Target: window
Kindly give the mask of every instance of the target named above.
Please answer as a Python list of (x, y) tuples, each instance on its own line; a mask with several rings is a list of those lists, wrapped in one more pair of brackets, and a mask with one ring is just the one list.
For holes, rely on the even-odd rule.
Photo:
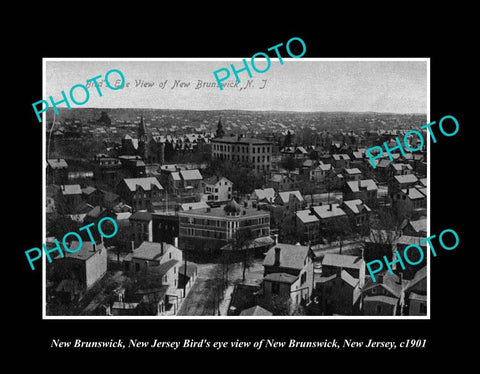
[(301, 277), (301, 285), (303, 285), (306, 281), (306, 276), (307, 276), (306, 272), (304, 272)]
[(252, 153), (255, 153), (255, 148), (252, 148)]
[(272, 294), (274, 294), (278, 295), (280, 292), (280, 287), (279, 283), (272, 283), (271, 286), (271, 290)]

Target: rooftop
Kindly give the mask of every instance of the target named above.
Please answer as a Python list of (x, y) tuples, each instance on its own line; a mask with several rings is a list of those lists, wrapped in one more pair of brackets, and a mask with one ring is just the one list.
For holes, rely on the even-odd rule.
[(215, 207), (209, 208), (209, 207), (194, 209), (186, 211), (181, 211), (177, 214), (180, 216), (189, 216), (208, 217), (227, 218), (231, 217), (240, 218), (249, 218), (259, 216), (268, 216), (271, 214), (267, 211), (258, 209), (252, 207), (249, 202), (248, 207), (244, 207), (242, 204), (238, 204), (241, 208), (238, 214), (233, 215), (229, 212), (225, 211), (225, 205), (219, 207)]
[(356, 199), (354, 200), (350, 200), (344, 201), (344, 203), (354, 214), (358, 214), (361, 212), (365, 211), (369, 212), (372, 210), (360, 199)]
[(245, 137), (241, 137), (234, 135), (236, 136), (226, 136), (218, 138), (212, 139), (212, 142), (232, 143), (234, 144), (238, 143), (249, 144), (255, 144), (253, 145), (259, 144), (264, 145), (262, 144), (268, 145), (266, 144), (270, 145), (271, 143), (265, 140), (255, 138)]
[(309, 252), (309, 246), (295, 245), (279, 243), (270, 248), (265, 257), (263, 264), (265, 266), (275, 266), (275, 248), (280, 248), (280, 267), (293, 269), (300, 270), (304, 267), (305, 263), (305, 259)]
[(331, 204), (324, 205), (318, 206), (316, 206), (312, 208), (317, 216), (318, 216), (322, 219), (332, 218), (335, 217), (346, 216), (346, 214), (340, 207), (338, 203), (335, 203)]
[(404, 175), (400, 175), (394, 176), (394, 179), (400, 184), (410, 183), (414, 183), (418, 182), (418, 178), (413, 174), (408, 174)]
[[(83, 241), (81, 249), (79, 251), (72, 253), (65, 251), (64, 253), (66, 258), (71, 258), (80, 260), (85, 261), (96, 254), (96, 252), (100, 251), (104, 249), (104, 245), (100, 243), (95, 243), (95, 251), (94, 248), (94, 244), (91, 242)], [(79, 241), (72, 241), (68, 246), (72, 251), (76, 250), (79, 246)]]
[(64, 159), (49, 159), (47, 162), (49, 166), (53, 169), (60, 169), (67, 168), (68, 166), (68, 165)]
[(124, 181), (131, 192), (136, 191), (138, 185), (141, 188), (146, 191), (150, 191), (152, 187), (152, 186), (156, 186), (158, 189), (163, 190), (163, 188), (159, 182), (155, 177), (145, 177), (141, 178), (125, 178)]
[(75, 184), (73, 185), (61, 185), (61, 191), (63, 195), (78, 195), (83, 193), (79, 184)]
[(351, 191), (354, 192), (359, 192), (361, 188), (362, 189), (366, 189), (367, 191), (371, 191), (378, 190), (378, 188), (375, 182), (371, 179), (365, 179), (367, 180), (353, 181), (348, 181), (347, 184)]
[(282, 273), (271, 273), (262, 278), (266, 281), (268, 281), (280, 283), (286, 283), (291, 284), (295, 282), (298, 278), (298, 276), (290, 275), (292, 274)]
[[(147, 260), (151, 261), (155, 260), (159, 260), (163, 256), (162, 251), (162, 244), (154, 242), (144, 241), (139, 247), (134, 250), (132, 254), (132, 258)], [(163, 253), (166, 253), (170, 247), (174, 247), (167, 243), (163, 243), (164, 248)]]
[(344, 268), (355, 269), (360, 269), (364, 264), (364, 260), (360, 257), (356, 256), (336, 254), (330, 253), (325, 253), (322, 263), (322, 266), (331, 266)]
[(318, 217), (314, 214), (313, 215), (310, 209), (306, 209), (306, 210), (297, 211), (296, 214), (297, 217), (304, 223), (319, 222), (319, 221)]

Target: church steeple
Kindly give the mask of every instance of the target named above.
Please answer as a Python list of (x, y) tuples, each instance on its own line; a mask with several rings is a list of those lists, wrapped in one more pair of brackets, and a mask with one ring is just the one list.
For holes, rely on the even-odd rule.
[(225, 134), (221, 120), (221, 118), (220, 118), (217, 125), (216, 136), (217, 137), (223, 137)]
[(138, 129), (138, 139), (141, 140), (143, 139), (144, 141), (146, 138), (146, 130), (143, 118), (143, 116), (142, 114), (140, 121)]

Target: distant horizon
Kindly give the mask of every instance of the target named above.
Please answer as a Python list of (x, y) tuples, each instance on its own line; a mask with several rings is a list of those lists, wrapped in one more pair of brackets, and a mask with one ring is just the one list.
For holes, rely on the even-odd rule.
[[(189, 111), (194, 112), (198, 111), (203, 112), (258, 112), (293, 113), (360, 113), (383, 114), (406, 115), (427, 115), (427, 113), (413, 112), (390, 112), (386, 111), (384, 112), (367, 110), (361, 111), (333, 110), (319, 110), (315, 111), (295, 110), (289, 110), (251, 109), (184, 109), (176, 108), (172, 109), (160, 108), (148, 108), (126, 107), (74, 107), (70, 110), (67, 110), (67, 108), (59, 107), (60, 111), (67, 113), (76, 110), (96, 110), (100, 111), (117, 110), (154, 111)], [(47, 114), (53, 113), (53, 110), (49, 110)]]

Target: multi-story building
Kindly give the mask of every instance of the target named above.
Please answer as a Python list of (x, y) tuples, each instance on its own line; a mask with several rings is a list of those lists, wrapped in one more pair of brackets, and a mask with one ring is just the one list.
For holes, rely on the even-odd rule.
[(202, 200), (211, 203), (224, 202), (229, 201), (232, 197), (232, 189), (233, 183), (225, 177), (213, 176), (202, 181), (203, 193)]
[(212, 146), (212, 153), (213, 157), (225, 160), (228, 160), (248, 166), (259, 172), (267, 172), (271, 170), (272, 162), (272, 143), (264, 140), (239, 136), (222, 136), (211, 140)]
[(242, 205), (238, 204), (235, 200), (232, 200), (224, 206), (213, 208), (209, 207), (178, 212), (179, 220), (179, 245), (181, 249), (215, 251), (235, 240), (236, 234), (239, 230), (249, 230), (254, 244), (261, 242), (260, 238), (265, 238), (270, 239), (270, 215), (268, 211), (262, 210), (252, 207), (251, 202), (246, 202)]
[(143, 178), (126, 178), (122, 180), (117, 187), (117, 193), (135, 210), (149, 209), (153, 203), (161, 201), (164, 195), (163, 188), (159, 182), (155, 177), (147, 177)]

